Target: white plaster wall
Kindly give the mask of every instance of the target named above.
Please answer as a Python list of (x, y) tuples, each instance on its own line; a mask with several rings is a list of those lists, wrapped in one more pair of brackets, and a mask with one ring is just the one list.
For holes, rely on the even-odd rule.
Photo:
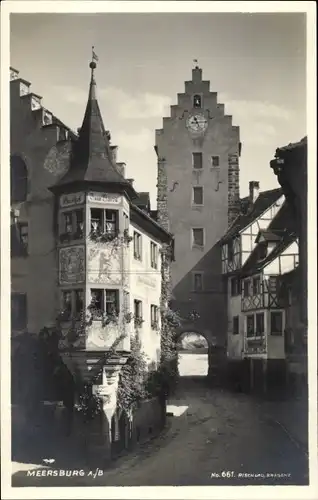
[[(241, 359), (244, 342), (244, 316), (241, 310), (241, 295), (233, 297), (231, 295), (230, 278), (228, 281), (228, 324), (227, 347), (227, 354), (229, 359), (237, 358)], [(233, 316), (239, 316), (239, 335), (233, 335), (232, 331), (233, 327)]]
[[(142, 260), (140, 261), (134, 258), (133, 241), (129, 244), (130, 252), (129, 256), (130, 260), (130, 309), (133, 314), (134, 310), (134, 299), (142, 300), (142, 312), (144, 321), (139, 331), (139, 335), (143, 349), (148, 358), (149, 363), (157, 362), (160, 351), (160, 330), (153, 330), (151, 327), (151, 305), (156, 305), (158, 309), (159, 329), (160, 327), (160, 307), (161, 285), (161, 255), (160, 253), (161, 243), (148, 235), (136, 225), (130, 224), (129, 232), (132, 237), (135, 230), (142, 234)], [(157, 269), (151, 268), (150, 251), (150, 245), (151, 241), (158, 245), (158, 262)]]

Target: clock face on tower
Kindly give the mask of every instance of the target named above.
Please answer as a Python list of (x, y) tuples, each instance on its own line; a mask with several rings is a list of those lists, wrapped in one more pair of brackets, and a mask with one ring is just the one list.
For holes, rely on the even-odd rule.
[(203, 133), (207, 129), (208, 123), (207, 119), (202, 115), (200, 114), (194, 114), (196, 115), (191, 115), (187, 120), (186, 124), (189, 131), (197, 133)]

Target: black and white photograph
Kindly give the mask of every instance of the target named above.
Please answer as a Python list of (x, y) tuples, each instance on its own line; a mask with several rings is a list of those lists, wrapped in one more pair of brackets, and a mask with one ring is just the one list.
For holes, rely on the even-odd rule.
[(7, 1), (2, 11), (1, 106), (1, 290), (2, 404), (2, 443), (6, 443), (1, 465), (6, 498), (96, 498), (90, 488), (97, 487), (99, 498), (225, 498), (229, 486), (234, 498), (317, 498), (317, 399), (316, 258), (316, 96), (309, 84), (314, 85), (316, 53), (315, 43), (316, 18), (314, 2), (235, 2), (137, 2)]

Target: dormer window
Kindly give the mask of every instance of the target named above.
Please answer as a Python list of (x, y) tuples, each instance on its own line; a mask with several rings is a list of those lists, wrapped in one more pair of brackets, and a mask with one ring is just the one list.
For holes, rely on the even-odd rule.
[(258, 249), (259, 256), (259, 260), (262, 260), (266, 258), (267, 256), (268, 247), (268, 243), (267, 242), (263, 242), (259, 244), (259, 251)]
[(44, 110), (43, 113), (43, 125), (48, 125), (52, 124), (52, 114)]
[(201, 108), (202, 106), (202, 99), (200, 95), (194, 95), (193, 100), (193, 107), (196, 108)]

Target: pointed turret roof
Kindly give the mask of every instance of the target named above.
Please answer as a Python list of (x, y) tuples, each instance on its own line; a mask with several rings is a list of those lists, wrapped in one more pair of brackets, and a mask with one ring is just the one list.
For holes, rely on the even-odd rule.
[(94, 72), (96, 64), (93, 60), (90, 64), (91, 72), (91, 76), (88, 99), (84, 116), (77, 140), (73, 144), (69, 170), (58, 182), (54, 187), (60, 187), (76, 183), (96, 183), (121, 186), (128, 193), (130, 197), (135, 198), (137, 195), (131, 184), (122, 175), (118, 170), (116, 164), (113, 159), (110, 143), (110, 134), (105, 129), (96, 95), (96, 84)]

